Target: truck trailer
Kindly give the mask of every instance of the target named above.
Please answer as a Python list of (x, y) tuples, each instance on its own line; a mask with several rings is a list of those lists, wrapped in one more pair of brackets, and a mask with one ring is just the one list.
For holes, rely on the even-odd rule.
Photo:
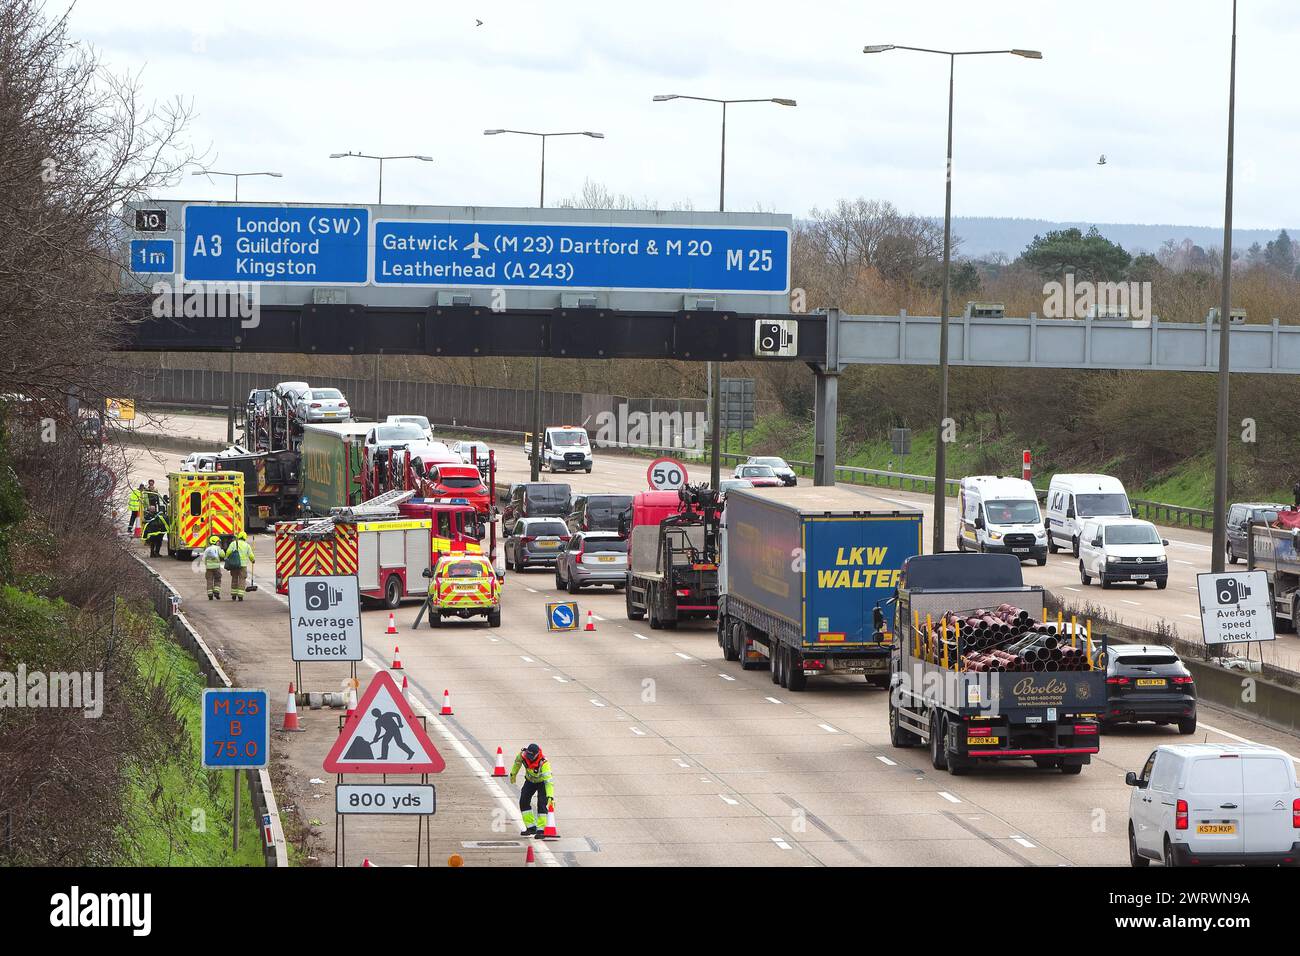
[(718, 610), (718, 523), (720, 507), (716, 493), (703, 484), (672, 491), (648, 491), (634, 495), (629, 540), (629, 566), (625, 586), (626, 617), (634, 621), (648, 617), (651, 629), (674, 628), (680, 620), (716, 617)]
[(1107, 705), (1104, 637), (1093, 638), (1090, 623), (1065, 635), (1044, 618), (1044, 589), (1024, 584), (1017, 555), (947, 553), (912, 557), (904, 565), (897, 597), (890, 674), (889, 728), (892, 746), (902, 748), (928, 744), (933, 767), (961, 775), (983, 762), (1031, 759), (1037, 767), (1077, 775), (1099, 749), (1099, 719)]
[(319, 516), (328, 516), (334, 508), (356, 506), (367, 498), (362, 489), (363, 453), (365, 436), (374, 423), (309, 424), (302, 427), (301, 453), (302, 457), (300, 480), (306, 511)]
[(774, 682), (793, 691), (804, 690), (809, 676), (862, 675), (872, 686), (888, 687), (890, 640), (887, 605), (893, 598), (905, 560), (922, 552), (922, 513), (844, 488), (797, 486), (766, 489), (736, 489), (728, 493), (722, 524), (720, 599), (717, 634), (726, 661), (739, 661), (744, 670), (770, 666)]
[(1266, 521), (1252, 521), (1248, 528), (1247, 566), (1249, 570), (1266, 572), (1275, 631), (1297, 630), (1297, 625), (1300, 620), (1300, 516), (1300, 509), (1287, 509), (1266, 512)]

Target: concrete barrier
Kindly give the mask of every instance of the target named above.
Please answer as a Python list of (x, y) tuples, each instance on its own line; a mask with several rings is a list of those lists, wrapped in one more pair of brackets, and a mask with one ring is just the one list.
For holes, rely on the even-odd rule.
[[(211, 649), (179, 610), (181, 603), (180, 595), (151, 567), (137, 555), (132, 555), (150, 577), (151, 595), (156, 613), (168, 622), (174, 636), (195, 660), (206, 679), (206, 686), (219, 688), (234, 686)], [(264, 769), (255, 771), (242, 771), (246, 776), (252, 798), (253, 810), (259, 820), (268, 814), (271, 820), (272, 844), (268, 847), (262, 839), (264, 864), (268, 867), (289, 867), (287, 845), (269, 773)]]

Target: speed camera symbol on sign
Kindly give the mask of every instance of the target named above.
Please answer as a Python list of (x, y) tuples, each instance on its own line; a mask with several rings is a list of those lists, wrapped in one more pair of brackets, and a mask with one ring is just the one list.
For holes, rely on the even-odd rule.
[(657, 459), (651, 463), (647, 471), (648, 486), (652, 490), (676, 491), (685, 486), (688, 480), (686, 468), (681, 462), (666, 457)]

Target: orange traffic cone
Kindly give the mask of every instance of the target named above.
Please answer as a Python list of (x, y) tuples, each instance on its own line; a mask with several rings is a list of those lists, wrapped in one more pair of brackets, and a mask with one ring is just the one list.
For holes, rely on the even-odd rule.
[(536, 865), (533, 845), (529, 844), (527, 848), (525, 866), (532, 867)]
[(357, 711), (357, 700), (355, 687), (349, 686), (347, 698), (347, 703), (345, 715), (346, 719), (352, 719), (355, 715)]
[(439, 715), (453, 715), (453, 713), (449, 691), (450, 690), (445, 689), (442, 707)]
[(407, 679), (405, 675), (403, 675), (401, 689), (402, 694), (404, 699), (409, 700), (408, 684)]
[(288, 732), (303, 732), (300, 726), (296, 707), (295, 686), (291, 681), (288, 688), (288, 695), (283, 724), (280, 730)]
[(393, 661), (391, 665), (391, 670), (399, 670), (403, 669), (400, 657), (400, 649), (395, 644), (394, 651)]
[(395, 622), (395, 616), (393, 612), (390, 612), (388, 625), (386, 633), (390, 635), (398, 633)]
[(593, 632), (596, 630), (591, 610), (589, 609), (587, 613), (587, 621), (584, 630), (588, 632)]
[(142, 538), (143, 523), (143, 519), (134, 526), (133, 533), (133, 538)]
[(547, 820), (543, 835), (544, 839), (559, 838), (558, 828), (556, 820), (556, 816), (553, 804), (549, 804), (547, 812)]
[(502, 748), (498, 746), (496, 757), (496, 764), (493, 773), (493, 777), (503, 777), (507, 776), (504, 761), (504, 757)]
[(362, 865), (361, 863), (362, 868), (374, 868), (376, 865), (372, 863), (369, 858), (364, 858)]

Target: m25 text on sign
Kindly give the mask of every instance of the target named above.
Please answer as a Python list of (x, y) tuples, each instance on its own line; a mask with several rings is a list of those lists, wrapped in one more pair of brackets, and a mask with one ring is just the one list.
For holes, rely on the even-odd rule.
[(269, 715), (267, 692), (263, 690), (208, 688), (203, 691), (201, 721), (203, 751), (200, 765), (207, 769), (261, 769), (268, 765)]

